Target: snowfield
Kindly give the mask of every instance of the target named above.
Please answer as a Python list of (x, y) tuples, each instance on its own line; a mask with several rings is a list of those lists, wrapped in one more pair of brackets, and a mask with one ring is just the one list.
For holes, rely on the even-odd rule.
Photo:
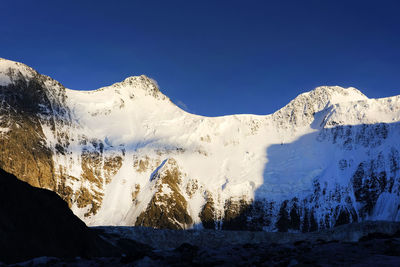
[[(58, 120), (56, 131), (43, 122), (42, 127), (48, 146), (54, 150), (53, 158), (56, 170), (75, 178), (67, 180), (66, 184), (75, 192), (83, 187), (102, 196), (99, 209), (95, 214), (86, 215), (92, 206), (80, 207), (74, 202), (71, 209), (89, 225), (134, 225), (137, 218), (146, 208), (158, 189), (154, 177), (173, 168), (164, 162), (173, 158), (181, 175), (180, 192), (187, 202), (187, 210), (193, 221), (192, 227), (201, 227), (200, 215), (209, 195), (213, 200), (215, 216), (223, 216), (227, 200), (264, 201), (275, 204), (271, 212), (276, 217), (282, 202), (298, 199), (301, 207), (300, 218), (304, 218), (306, 209), (312, 210), (322, 223), (327, 212), (332, 212), (338, 207), (347, 209), (354, 208), (357, 218), (400, 221), (398, 184), (399, 170), (392, 168), (391, 151), (400, 149), (400, 129), (398, 125), (400, 118), (400, 96), (377, 99), (370, 99), (355, 88), (344, 88), (337, 86), (322, 86), (298, 96), (287, 105), (273, 114), (263, 116), (253, 115), (235, 115), (209, 118), (189, 113), (181, 109), (160, 92), (157, 84), (151, 79), (143, 75), (128, 78), (121, 82), (92, 91), (84, 91), (65, 89), (65, 104), (66, 115), (53, 114)], [(374, 202), (374, 209), (364, 216), (360, 213), (364, 205), (354, 187), (354, 176), (362, 163), (377, 162), (378, 155), (383, 155), (382, 164), (376, 167), (386, 173), (385, 182), (393, 178), (395, 187), (385, 187)], [(101, 160), (96, 163), (98, 175), (103, 181), (95, 186), (84, 178), (82, 151), (100, 151)], [(17, 70), (27, 79), (32, 76), (30, 68), (22, 64), (0, 59), (0, 85), (5, 86), (12, 82), (10, 70)], [(104, 168), (108, 157), (114, 158), (121, 157), (120, 165), (108, 179)], [(60, 133), (68, 134), (68, 144), (64, 143), (66, 154), (56, 153), (56, 147), (60, 142)], [(161, 196), (174, 194), (170, 187), (163, 185)], [(133, 196), (138, 187), (140, 191)], [(268, 230), (276, 229), (271, 225)]]

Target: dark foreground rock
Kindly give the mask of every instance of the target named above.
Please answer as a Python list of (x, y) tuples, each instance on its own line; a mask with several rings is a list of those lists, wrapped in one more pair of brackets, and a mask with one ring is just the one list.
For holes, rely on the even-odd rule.
[(55, 193), (51, 191), (43, 189), (35, 188), (26, 183), (19, 180), (14, 176), (0, 169), (0, 262), (11, 263), (25, 260), (41, 256), (50, 256), (64, 258), (74, 257), (113, 256), (118, 255), (118, 251), (109, 244), (100, 238), (77, 217), (72, 213), (67, 204)]

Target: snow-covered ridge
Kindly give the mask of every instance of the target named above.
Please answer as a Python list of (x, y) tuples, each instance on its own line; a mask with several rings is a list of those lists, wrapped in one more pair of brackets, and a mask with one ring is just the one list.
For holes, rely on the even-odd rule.
[(78, 91), (83, 94), (87, 94), (92, 96), (98, 94), (108, 96), (115, 94), (130, 98), (132, 99), (136, 97), (145, 96), (152, 96), (163, 100), (168, 98), (159, 91), (158, 85), (156, 81), (144, 75), (138, 76), (132, 76), (125, 79), (124, 81), (115, 83), (110, 86), (103, 87), (95, 90), (86, 91), (78, 90), (74, 90), (68, 89), (71, 91)]
[[(61, 120), (60, 113), (53, 112), (53, 125), (41, 120), (41, 126), (52, 151), (56, 174), (71, 177), (62, 182), (69, 192), (73, 211), (90, 225), (133, 225), (138, 217), (145, 218), (142, 212), (158, 212), (164, 205), (157, 199), (162, 196), (165, 201), (172, 201), (167, 193), (173, 188), (174, 195), (180, 198), (180, 207), (188, 207), (183, 215), (191, 217), (185, 223), (192, 221), (194, 226), (200, 227), (205, 217), (213, 213), (212, 220), (221, 221), (230, 216), (227, 210), (240, 210), (244, 204), (263, 200), (265, 212), (272, 220), (266, 229), (274, 230), (282, 209), (296, 209), (301, 220), (310, 220), (310, 214), (316, 217), (322, 228), (334, 225), (344, 210), (354, 215), (348, 220), (362, 220), (367, 216), (400, 219), (400, 213), (391, 206), (385, 206), (385, 199), (395, 198), (400, 191), (387, 188), (370, 200), (381, 207), (375, 211), (369, 210), (368, 216), (363, 209), (366, 200), (357, 193), (360, 189), (352, 185), (360, 166), (375, 166), (377, 155), (381, 155), (380, 171), (386, 173), (387, 180), (391, 179), (400, 186), (400, 173), (393, 170), (392, 162), (397, 160), (393, 151), (400, 150), (398, 124), (400, 120), (400, 96), (378, 99), (370, 99), (354, 88), (344, 88), (337, 86), (322, 86), (300, 95), (276, 112), (268, 115), (235, 115), (210, 118), (187, 113), (171, 102), (168, 97), (162, 94), (156, 82), (144, 75), (128, 78), (121, 82), (92, 91), (82, 91), (67, 89), (50, 78), (43, 79), (47, 97), (66, 111)], [(0, 59), (0, 76), (3, 87), (22, 76), (28, 81), (38, 74), (25, 65)], [(155, 189), (152, 177), (167, 162), (173, 162), (179, 172), (179, 179), (166, 179), (173, 171), (169, 167), (156, 179), (169, 181), (168, 187), (164, 184)], [(93, 196), (93, 204), (83, 201), (88, 195)], [(178, 225), (183, 225), (178, 218), (169, 218)], [(366, 169), (363, 184), (369, 182)], [(207, 215), (204, 211), (205, 207), (209, 208)]]
[(0, 59), (0, 86), (3, 86), (13, 82), (14, 77), (15, 78), (30, 78), (37, 72), (33, 70), (33, 69), (22, 63), (12, 61), (1, 58)]
[[(67, 89), (67, 94), (72, 100), (73, 104), (92, 105), (99, 107), (103, 104), (106, 108), (108, 103), (115, 102), (115, 99), (119, 98), (120, 102), (130, 99), (151, 96), (159, 100), (168, 100), (170, 99), (161, 92), (156, 81), (144, 75), (138, 76), (131, 76), (120, 82), (94, 90), (87, 91), (72, 89)], [(320, 86), (311, 91), (301, 94), (293, 100), (289, 102), (286, 106), (274, 113), (276, 115), (289, 112), (293, 113), (301, 110), (305, 113), (311, 110), (311, 115), (322, 110), (327, 108), (332, 105), (343, 103), (369, 99), (357, 89), (352, 87), (344, 88), (337, 86)], [(38, 74), (35, 70), (24, 64), (0, 58), (0, 74), (3, 78), (2, 81), (3, 85), (11, 83), (14, 78), (24, 77), (28, 79)], [(119, 106), (116, 104), (111, 107)], [(89, 113), (90, 107), (87, 107)], [(241, 115), (232, 115), (235, 116), (243, 116)]]

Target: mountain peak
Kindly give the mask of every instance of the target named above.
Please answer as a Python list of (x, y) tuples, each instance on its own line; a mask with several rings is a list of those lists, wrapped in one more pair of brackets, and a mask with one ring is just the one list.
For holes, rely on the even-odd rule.
[(147, 76), (143, 74), (142, 75), (136, 76), (130, 76), (124, 79), (125, 80), (121, 82), (124, 83), (129, 83), (138, 81), (139, 82), (146, 82), (156, 84), (154, 85), (158, 86), (156, 81)]
[(365, 100), (368, 99), (362, 92), (357, 89), (353, 87), (344, 88), (339, 86), (320, 86), (311, 91), (303, 94), (307, 95), (307, 93), (309, 97), (316, 98), (323, 97), (329, 99), (332, 105), (333, 104), (344, 102), (361, 100)]
[(156, 81), (149, 77), (145, 75), (138, 76), (132, 76), (128, 77), (122, 81), (113, 84), (109, 86), (103, 87), (95, 90), (85, 91), (89, 93), (104, 92), (112, 92), (112, 94), (123, 95), (128, 95), (131, 99), (142, 96), (151, 96), (157, 99), (162, 100), (168, 99), (168, 97), (163, 94), (160, 90), (158, 85)]
[(313, 108), (316, 112), (326, 108), (326, 107), (343, 102), (347, 102), (363, 100), (369, 99), (362, 93), (358, 89), (351, 87), (345, 88), (338, 86), (320, 86), (308, 92), (303, 93), (298, 96), (289, 103), (286, 107), (291, 106), (313, 106)]
[(275, 118), (281, 121), (281, 117), (291, 122), (292, 126), (309, 125), (314, 119), (314, 114), (323, 110), (324, 110), (333, 105), (345, 102), (349, 102), (369, 99), (357, 89), (352, 87), (346, 88), (338, 86), (320, 86), (308, 92), (299, 95), (283, 108), (274, 113)]
[(14, 82), (15, 80), (24, 79), (28, 78), (29, 79), (36, 75), (37, 73), (35, 70), (28, 66), (22, 63), (9, 60), (8, 59), (0, 58), (0, 86), (4, 86)]

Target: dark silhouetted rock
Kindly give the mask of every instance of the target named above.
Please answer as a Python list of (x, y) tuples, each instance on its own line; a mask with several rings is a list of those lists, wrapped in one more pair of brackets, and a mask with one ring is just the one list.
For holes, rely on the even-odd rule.
[(6, 172), (0, 168), (0, 261), (7, 263), (17, 262), (36, 257), (43, 256), (50, 256), (62, 258), (81, 256), (85, 257), (115, 255), (116, 251), (113, 247), (101, 239), (93, 232), (77, 217), (72, 212), (68, 207), (67, 203), (62, 200), (57, 194), (51, 191), (33, 187), (26, 183), (19, 180), (13, 175)]

